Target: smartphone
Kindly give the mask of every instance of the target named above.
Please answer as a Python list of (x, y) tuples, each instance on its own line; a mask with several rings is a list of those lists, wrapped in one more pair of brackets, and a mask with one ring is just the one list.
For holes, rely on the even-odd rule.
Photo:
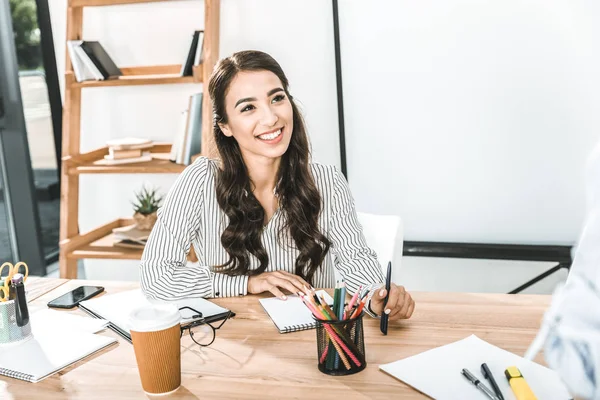
[(57, 308), (63, 308), (68, 309), (76, 307), (81, 301), (86, 300), (104, 291), (104, 287), (98, 286), (81, 286), (53, 300), (48, 303), (48, 307)]

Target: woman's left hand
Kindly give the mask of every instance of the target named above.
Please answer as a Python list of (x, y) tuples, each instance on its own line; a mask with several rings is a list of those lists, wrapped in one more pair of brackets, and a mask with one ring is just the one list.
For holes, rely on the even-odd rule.
[(371, 299), (371, 310), (378, 315), (382, 315), (385, 311), (389, 316), (389, 320), (407, 319), (412, 316), (415, 306), (415, 302), (403, 286), (398, 286), (392, 283), (390, 287), (390, 294), (386, 305), (385, 303), (386, 291), (385, 287), (376, 290)]

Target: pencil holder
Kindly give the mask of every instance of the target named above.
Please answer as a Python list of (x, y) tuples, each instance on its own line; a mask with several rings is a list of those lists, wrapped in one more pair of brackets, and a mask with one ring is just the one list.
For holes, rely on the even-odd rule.
[(31, 325), (29, 321), (22, 326), (18, 326), (17, 309), (16, 303), (13, 299), (8, 301), (0, 302), (0, 345), (15, 343), (27, 339), (31, 337)]
[(331, 375), (347, 375), (356, 373), (362, 371), (366, 366), (366, 362), (364, 341), (363, 318), (364, 313), (352, 319), (339, 321), (322, 320), (315, 318), (317, 322), (317, 326), (316, 330), (317, 340), (318, 367), (321, 372)]

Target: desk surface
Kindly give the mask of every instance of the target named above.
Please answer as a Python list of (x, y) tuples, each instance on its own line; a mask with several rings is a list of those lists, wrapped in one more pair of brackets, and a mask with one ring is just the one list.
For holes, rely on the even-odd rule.
[[(414, 293), (416, 308), (411, 320), (390, 324), (388, 336), (384, 338), (379, 331), (378, 321), (365, 317), (365, 335), (367, 368), (360, 373), (346, 377), (332, 377), (317, 371), (315, 330), (280, 335), (258, 302), (258, 296), (218, 299), (215, 302), (236, 312), (237, 316), (228, 322), (219, 330), (214, 344), (201, 350), (186, 336), (182, 341), (182, 387), (168, 399), (218, 399), (313, 398), (318, 394), (318, 398), (377, 399), (401, 398), (406, 399), (420, 399), (426, 397), (399, 381), (378, 370), (379, 364), (392, 362), (475, 334), (493, 344), (518, 354), (523, 354), (535, 336), (543, 314), (550, 302), (550, 296), (459, 293)], [(113, 331), (107, 330), (99, 334), (119, 338), (119, 343), (36, 384), (0, 376), (0, 398), (10, 400), (33, 399), (147, 399), (142, 391), (132, 345), (121, 339)], [(138, 287), (138, 282), (119, 282), (74, 280), (63, 282), (48, 279), (45, 288), (55, 284), (57, 288), (31, 301), (32, 311), (45, 307), (48, 301), (82, 284), (103, 285), (109, 294)], [(85, 315), (81, 310), (67, 311)], [(544, 363), (540, 354), (535, 361)]]

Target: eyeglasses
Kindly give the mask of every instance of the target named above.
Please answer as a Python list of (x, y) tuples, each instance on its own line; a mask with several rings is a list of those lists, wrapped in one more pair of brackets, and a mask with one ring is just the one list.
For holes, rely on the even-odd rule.
[(223, 325), (230, 317), (232, 314), (231, 312), (227, 313), (226, 317), (220, 322), (218, 326), (213, 325), (204, 319), (202, 313), (190, 307), (186, 306), (179, 309), (180, 311), (186, 309), (191, 311), (194, 313), (191, 317), (192, 321), (181, 327), (181, 332), (180, 337), (183, 337), (186, 330), (194, 342), (200, 346), (205, 347), (210, 345), (214, 342), (216, 335), (216, 330), (220, 329)]

